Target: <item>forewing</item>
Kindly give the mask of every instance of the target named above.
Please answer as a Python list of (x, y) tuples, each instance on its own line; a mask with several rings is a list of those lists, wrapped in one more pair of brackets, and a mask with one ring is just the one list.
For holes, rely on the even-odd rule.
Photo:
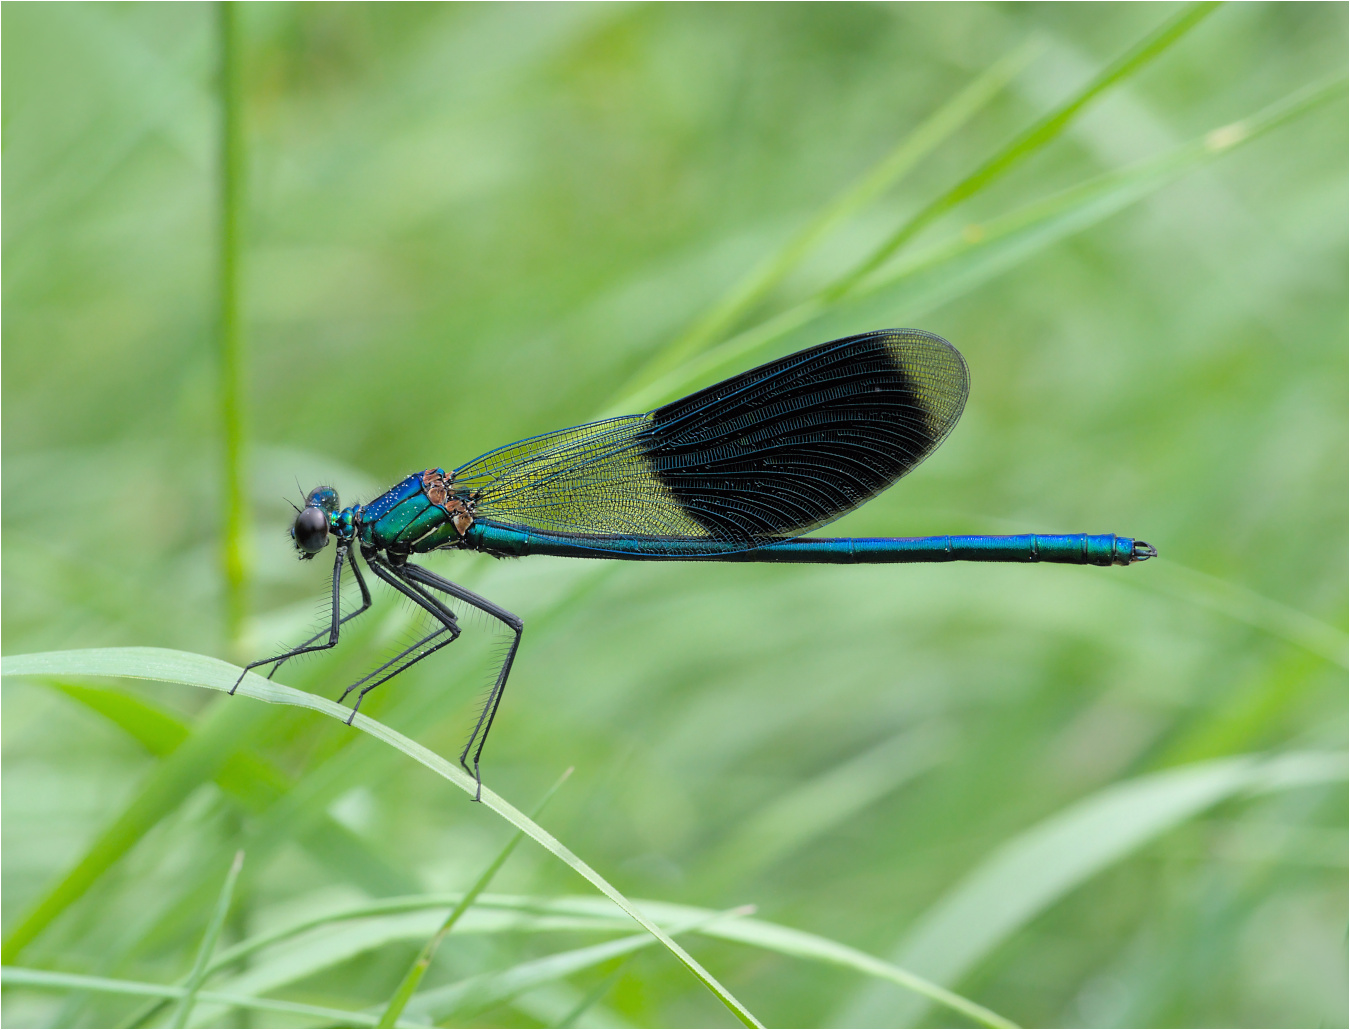
[(502, 524), (566, 534), (707, 537), (706, 531), (686, 514), (679, 500), (659, 479), (640, 434), (653, 423), (650, 415), (636, 415), (578, 426), (523, 440), (481, 456), (453, 473), (456, 486), (476, 493), (475, 515)]
[(827, 343), (765, 364), (649, 413), (580, 426), (522, 441), (483, 456), (455, 472), (456, 484), (479, 492), (477, 514), (496, 522), (568, 534), (711, 538), (737, 549), (805, 533), (858, 506), (915, 467), (942, 441), (960, 416), (969, 387), (965, 360), (944, 339), (918, 330), (884, 330)]

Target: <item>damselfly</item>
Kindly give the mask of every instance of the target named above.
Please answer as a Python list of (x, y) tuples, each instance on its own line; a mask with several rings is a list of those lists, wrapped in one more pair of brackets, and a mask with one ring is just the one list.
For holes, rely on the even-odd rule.
[[(290, 531), (301, 558), (310, 559), (335, 539), (331, 625), (297, 647), (245, 667), (278, 666), (297, 655), (334, 647), (344, 624), (368, 610), (373, 602), (359, 563), (431, 617), (431, 631), (346, 689), (339, 701), (356, 691), (350, 723), (366, 694), (460, 636), (454, 605), (476, 607), (511, 629), (510, 643), (460, 761), (481, 785), (479, 761), (520, 644), (524, 624), (518, 616), (408, 559), (438, 549), (475, 550), (501, 558), (540, 554), (622, 560), (853, 563), (977, 561), (1126, 565), (1155, 556), (1155, 548), (1142, 541), (1106, 534), (860, 538), (812, 538), (805, 535), (860, 505), (913, 469), (943, 441), (962, 413), (970, 384), (966, 362), (953, 346), (931, 333), (901, 329), (870, 332), (824, 344), (775, 360), (647, 413), (605, 420), (537, 436), (489, 452), (448, 474), (438, 467), (416, 472), (370, 503), (341, 508), (334, 488), (311, 490)], [(340, 588), (345, 567), (350, 567), (362, 597), (359, 608), (344, 617), (340, 611)]]

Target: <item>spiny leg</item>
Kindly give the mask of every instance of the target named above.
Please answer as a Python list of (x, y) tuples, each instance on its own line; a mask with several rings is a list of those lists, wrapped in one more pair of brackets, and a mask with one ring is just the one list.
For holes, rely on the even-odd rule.
[[(454, 640), (460, 635), (457, 619), (451, 610), (413, 584), (404, 581), (400, 570), (372, 551), (365, 555), (371, 571), (378, 577), (425, 611), (441, 624), (438, 628), (347, 688), (339, 700), (344, 699), (355, 687), (362, 686), (347, 722), (349, 726), (366, 693), (397, 675)], [(449, 634), (447, 638), (426, 646), (443, 634)], [(366, 682), (377, 676), (375, 682)]]
[[(429, 647), (420, 653), (416, 653), (427, 644), (448, 632), (444, 627), (440, 627), (426, 636), (348, 687), (338, 699), (339, 704), (357, 687), (363, 687), (358, 693), (346, 723), (351, 725), (363, 699), (367, 693), (458, 638), (458, 631)], [(383, 675), (379, 674), (405, 659), (409, 660)], [(377, 676), (381, 677), (371, 682), (367, 682)]]
[[(460, 634), (457, 623), (451, 629), (442, 624), (434, 630), (346, 688), (338, 700), (339, 704), (356, 688), (361, 687), (347, 722), (349, 726), (366, 693), (397, 675), (417, 662), (457, 639)], [(422, 648), (447, 632), (451, 635), (422, 652)], [(455, 617), (446, 609), (453, 623)], [(367, 682), (378, 676), (375, 682)], [(396, 668), (386, 673), (392, 667)]]
[[(417, 584), (439, 591), (476, 607), (507, 625), (513, 632), (513, 639), (474, 729), (460, 756), (461, 766), (472, 772), (479, 787), (475, 800), (481, 800), (481, 775), (479, 769), (481, 755), (502, 697), (523, 632), (523, 622), (519, 617), (478, 594), (442, 578), (419, 566), (407, 562), (400, 570), (403, 576)], [(472, 771), (466, 761), (471, 748), (474, 752)]]
[[(327, 643), (316, 644), (311, 642), (323, 636), (322, 631), (299, 646), (283, 654), (255, 661), (246, 665), (229, 693), (233, 695), (241, 684), (247, 672), (257, 667), (274, 663), (278, 665), (298, 655), (332, 648), (337, 644), (340, 634), (340, 627), (346, 620), (341, 617), (340, 604), (341, 576), (343, 565), (349, 555), (350, 545), (338, 547), (335, 556), (332, 578), (332, 611)], [(362, 608), (352, 615), (363, 613), (369, 606), (369, 595), (357, 571), (358, 582), (362, 583), (364, 604)], [(357, 569), (355, 555), (350, 555), (353, 570)]]
[[(372, 606), (372, 597), (362, 574), (354, 553), (352, 552), (350, 566), (360, 590), (362, 598), (362, 602), (359, 608), (339, 619), (338, 624), (340, 626), (362, 614)], [(284, 662), (302, 651), (297, 650), (289, 654), (280, 657), (266, 675), (266, 679), (272, 679)], [(324, 636), (327, 630), (322, 630), (304, 641), (298, 647), (302, 649), (307, 647)]]

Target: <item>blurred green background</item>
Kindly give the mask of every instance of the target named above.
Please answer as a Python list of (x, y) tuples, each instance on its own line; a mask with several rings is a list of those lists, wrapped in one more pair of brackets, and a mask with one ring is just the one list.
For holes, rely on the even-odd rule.
[[(1162, 558), (1130, 569), (1007, 566), (765, 567), (432, 557), (427, 564), (522, 615), (525, 641), (484, 760), (487, 784), (527, 810), (568, 765), (577, 768), (540, 821), (630, 897), (734, 907), (901, 962), (1026, 1025), (1346, 1026), (1346, 802), (1343, 772), (1227, 791), (1168, 820), (1166, 774), (1231, 770), (1229, 756), (1292, 753), (1310, 769), (1346, 742), (1346, 114), (1343, 93), (1226, 154), (1215, 131), (1346, 68), (1345, 4), (1245, 4), (1223, 7), (1079, 114), (1064, 134), (916, 236), (897, 257), (901, 287), (779, 335), (732, 370), (848, 331), (911, 324), (950, 338), (970, 361), (973, 391), (961, 426), (913, 477), (831, 528), (831, 535), (1112, 531), (1154, 542)], [(605, 413), (717, 300), (952, 97), (1005, 56), (1021, 62), (1010, 82), (893, 187), (841, 223), (711, 344), (808, 299), (1178, 9), (1169, 5), (602, 5), (256, 4), (238, 10), (247, 170), (243, 285), (249, 581), (243, 639), (228, 639), (220, 558), (222, 448), (217, 399), (216, 258), (219, 24), (213, 4), (6, 4), (3, 10), (4, 652), (149, 644), (247, 661), (322, 621), (327, 565), (293, 560), (288, 502), (322, 480), (363, 501), (415, 468), (457, 466), (491, 447)], [(165, 984), (187, 973), (234, 848), (249, 851), (224, 943), (377, 896), (466, 889), (511, 835), (509, 826), (400, 755), (317, 715), (165, 684), (11, 680), (4, 688), (3, 918), (9, 934), (163, 768), (163, 756), (99, 712), (99, 697), (135, 698), (190, 729), (240, 719), (235, 746), (277, 773), (273, 793), (248, 805), (210, 779), (164, 811), (10, 963)], [(440, 1018), (454, 1025), (727, 1025), (729, 1013), (660, 947)], [(856, 973), (693, 935), (690, 950), (768, 1025), (949, 1025), (960, 1018)], [(498, 637), (474, 621), (462, 642), (372, 695), (367, 711), (447, 756), (468, 736)], [(295, 948), (250, 970), (297, 969), (258, 991), (337, 1008), (382, 1006), (420, 945), (410, 934), (322, 961)], [(451, 934), (426, 979), (434, 987), (604, 939), (579, 932)], [(282, 681), (332, 697), (409, 631), (409, 612), (381, 592), (378, 611), (333, 654), (286, 668)], [(997, 857), (1074, 804), (1101, 805), (1139, 782), (1162, 782), (1160, 797), (1064, 836), (1036, 884)], [(6, 989), (6, 1026), (116, 1025), (142, 1002), (105, 993)], [(1038, 222), (1038, 203), (1208, 137), (1184, 172)], [(527, 840), (491, 889), (538, 896), (587, 892), (583, 881)], [(217, 1025), (318, 1025), (313, 1019), (214, 1007), (195, 1014)], [(949, 905), (979, 869), (990, 871), (980, 906)], [(1002, 251), (987, 228), (1028, 224)], [(1114, 829), (1125, 834), (1117, 855), (1092, 856)]]

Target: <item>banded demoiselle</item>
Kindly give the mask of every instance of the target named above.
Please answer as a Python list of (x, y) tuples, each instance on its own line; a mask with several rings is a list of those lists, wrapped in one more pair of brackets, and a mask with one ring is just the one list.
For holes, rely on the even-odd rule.
[[(301, 559), (311, 559), (335, 538), (331, 625), (286, 653), (253, 662), (245, 670), (271, 664), (270, 676), (291, 657), (336, 646), (342, 625), (371, 608), (372, 599), (357, 554), (373, 574), (430, 616), (432, 631), (344, 690), (340, 702), (357, 690), (349, 724), (367, 693), (458, 638), (460, 630), (452, 603), (477, 608), (510, 628), (512, 639), (460, 760), (481, 787), (480, 758), (522, 638), (523, 620), (493, 602), (410, 561), (410, 556), (441, 549), (480, 551), (499, 558), (538, 554), (623, 560), (854, 563), (977, 561), (1128, 565), (1157, 555), (1144, 541), (1107, 534), (858, 538), (816, 538), (803, 536), (861, 505), (916, 467), (945, 439), (961, 415), (970, 387), (966, 360), (949, 342), (925, 331), (896, 329), (854, 335), (780, 358), (644, 414), (609, 419), (532, 437), (489, 452), (447, 474), (439, 467), (416, 472), (368, 504), (341, 508), (336, 490), (320, 486), (309, 493), (290, 530)], [(347, 566), (360, 589), (361, 605), (347, 616), (340, 613), (340, 587)]]

